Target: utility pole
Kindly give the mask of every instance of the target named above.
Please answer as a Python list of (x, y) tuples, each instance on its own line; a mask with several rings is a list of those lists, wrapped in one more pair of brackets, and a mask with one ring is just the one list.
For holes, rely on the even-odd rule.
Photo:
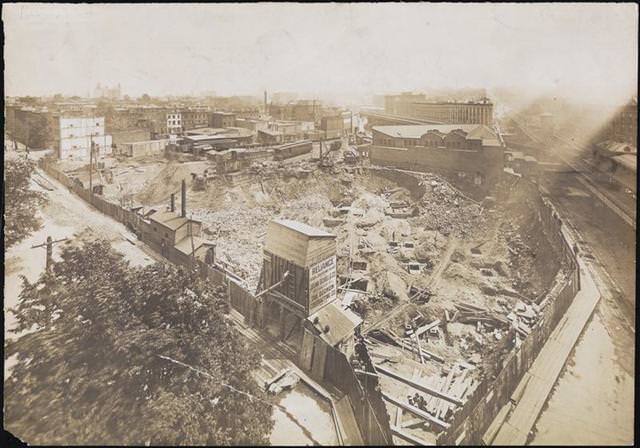
[(31, 248), (33, 249), (35, 248), (46, 247), (46, 270), (49, 271), (52, 266), (52, 256), (53, 244), (60, 242), (66, 241), (68, 238), (59, 239), (61, 240), (52, 241), (52, 237), (48, 236), (47, 235), (46, 242), (39, 245), (32, 246)]
[(90, 197), (93, 198), (93, 185), (92, 181), (93, 163), (94, 142), (93, 141), (93, 133), (91, 133), (90, 136), (90, 154), (89, 175), (89, 181)]

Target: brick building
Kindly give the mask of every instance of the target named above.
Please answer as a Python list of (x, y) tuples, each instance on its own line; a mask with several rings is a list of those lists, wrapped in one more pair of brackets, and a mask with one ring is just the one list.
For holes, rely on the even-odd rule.
[(369, 149), (371, 163), (395, 167), (409, 170), (440, 173), (453, 179), (458, 183), (467, 184), (481, 190), (489, 190), (500, 180), (504, 165), (504, 149), (495, 133), (485, 125), (409, 125), (405, 126), (373, 126), (373, 142)]
[(479, 102), (432, 102), (422, 101), (404, 102), (396, 105), (393, 113), (404, 116), (453, 124), (475, 124), (492, 125), (493, 121), (493, 105), (489, 100), (484, 100)]
[(629, 103), (619, 109), (619, 110), (609, 122), (606, 127), (602, 137), (609, 140), (627, 143), (637, 147), (637, 113), (638, 111), (637, 98), (633, 98)]
[(182, 111), (182, 126), (184, 131), (209, 126), (209, 120), (208, 111), (200, 109), (194, 110), (189, 109)]
[(236, 114), (231, 112), (215, 111), (217, 112), (210, 112), (208, 118), (208, 125), (213, 128), (222, 128), (235, 127), (236, 121)]

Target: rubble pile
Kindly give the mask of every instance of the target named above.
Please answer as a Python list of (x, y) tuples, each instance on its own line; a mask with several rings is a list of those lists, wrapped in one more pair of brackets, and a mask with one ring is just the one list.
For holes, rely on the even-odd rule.
[(479, 226), (485, 225), (486, 215), (481, 206), (465, 197), (447, 182), (436, 176), (426, 176), (422, 183), (425, 188), (425, 193), (420, 202), (420, 215), (417, 219), (423, 228), (436, 230), (445, 235), (466, 236), (477, 230)]

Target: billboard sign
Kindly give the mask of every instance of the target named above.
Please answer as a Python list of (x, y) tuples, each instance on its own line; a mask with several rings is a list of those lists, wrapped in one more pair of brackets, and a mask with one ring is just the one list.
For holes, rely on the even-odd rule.
[(317, 308), (321, 305), (329, 302), (335, 299), (337, 294), (336, 275), (336, 256), (334, 255), (314, 265), (309, 268), (309, 310), (311, 311)]

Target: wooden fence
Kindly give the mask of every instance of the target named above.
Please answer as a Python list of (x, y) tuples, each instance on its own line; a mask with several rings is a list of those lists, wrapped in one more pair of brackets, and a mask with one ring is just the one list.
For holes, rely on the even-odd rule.
[[(345, 354), (327, 344), (321, 339), (317, 337), (318, 343), (325, 345), (329, 359), (324, 370), (318, 379), (328, 380), (341, 391), (348, 396), (360, 431), (366, 443), (370, 445), (390, 445), (392, 441), (388, 415), (376, 382), (366, 379), (363, 385), (350, 364)], [(194, 260), (171, 247), (161, 248), (144, 236), (150, 232), (145, 231), (146, 222), (136, 213), (109, 202), (99, 196), (94, 195), (54, 167), (51, 160), (44, 158), (39, 163), (43, 170), (101, 212), (134, 229), (140, 240), (173, 263), (188, 266), (194, 266)], [(258, 311), (258, 300), (244, 285), (242, 279), (218, 266), (211, 266), (199, 260), (195, 262), (205, 278), (215, 284), (225, 286), (227, 291), (227, 300), (231, 307), (242, 315), (248, 325), (254, 325)]]
[(541, 304), (543, 308), (541, 317), (527, 338), (503, 361), (502, 368), (495, 378), (488, 378), (478, 385), (472, 396), (468, 398), (463, 407), (459, 408), (453, 417), (449, 428), (438, 435), (437, 445), (479, 445), (483, 443), (482, 437), (501, 409), (509, 402), (521, 379), (531, 366), (550, 335), (564, 315), (580, 288), (580, 274), (574, 251), (565, 236), (563, 224), (553, 206), (543, 198), (539, 198), (539, 220), (546, 236), (553, 246), (555, 245), (565, 264), (565, 269), (558, 273), (553, 287)]
[[(348, 396), (360, 432), (366, 445), (388, 446), (393, 444), (392, 435), (390, 427), (390, 419), (381, 395), (376, 377), (364, 374), (357, 374), (344, 353), (332, 347), (328, 347), (325, 367), (324, 378)], [(366, 370), (371, 373), (375, 372), (369, 359), (369, 365)], [(366, 351), (364, 344), (360, 344), (360, 350)]]

